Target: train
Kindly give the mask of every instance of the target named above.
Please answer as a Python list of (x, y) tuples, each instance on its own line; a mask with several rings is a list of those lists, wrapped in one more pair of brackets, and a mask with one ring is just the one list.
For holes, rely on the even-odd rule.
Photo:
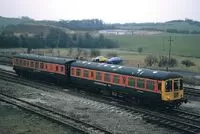
[(187, 102), (187, 100), (184, 96), (183, 82), (183, 78), (181, 75), (171, 72), (155, 70), (145, 69), (146, 68), (132, 67), (104, 63), (100, 63), (89, 61), (85, 61), (81, 60), (64, 58), (47, 56), (43, 56), (32, 54), (18, 54), (13, 57), (13, 68), (18, 76), (34, 77), (39, 79), (50, 80), (67, 85), (75, 85), (83, 87), (90, 92), (95, 92), (104, 95), (118, 98), (139, 103), (147, 103), (151, 105), (158, 105), (176, 108), (182, 104)]

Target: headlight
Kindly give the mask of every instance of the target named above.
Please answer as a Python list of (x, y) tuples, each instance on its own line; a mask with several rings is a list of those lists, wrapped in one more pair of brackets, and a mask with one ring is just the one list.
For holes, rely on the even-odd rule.
[(170, 96), (167, 96), (167, 100), (170, 100)]

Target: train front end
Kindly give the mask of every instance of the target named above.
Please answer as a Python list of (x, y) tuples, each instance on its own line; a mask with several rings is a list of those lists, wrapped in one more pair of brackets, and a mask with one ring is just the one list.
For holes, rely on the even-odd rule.
[(175, 78), (171, 79), (168, 79), (164, 81), (162, 81), (162, 100), (164, 104), (165, 105), (166, 105), (170, 107), (175, 107), (175, 108), (180, 106), (183, 103), (187, 103), (187, 99), (184, 98), (183, 80), (182, 78), (181, 78)]

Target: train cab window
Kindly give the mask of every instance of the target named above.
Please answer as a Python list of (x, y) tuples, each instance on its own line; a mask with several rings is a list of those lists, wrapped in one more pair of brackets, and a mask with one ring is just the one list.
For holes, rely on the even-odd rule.
[(115, 83), (119, 84), (120, 77), (118, 76), (120, 75), (114, 75), (113, 79), (113, 83)]
[(165, 89), (166, 87), (166, 92), (168, 92), (172, 91), (172, 80), (167, 80), (166, 82)]
[(130, 77), (128, 77), (128, 86), (134, 87), (135, 85), (135, 79)]
[(76, 69), (76, 76), (81, 76), (81, 69)]
[(180, 87), (180, 83), (179, 80), (174, 80), (174, 91), (178, 91)]
[(137, 82), (137, 87), (140, 88), (144, 88), (144, 80), (142, 79), (138, 79)]
[(75, 69), (73, 68), (71, 68), (71, 74), (74, 75), (75, 75)]
[(34, 67), (34, 63), (35, 62), (31, 61), (31, 67)]
[(180, 90), (183, 90), (183, 81), (184, 80), (180, 79)]
[(154, 90), (155, 86), (154, 85), (154, 81), (147, 80), (146, 83), (146, 88), (152, 90)]
[(35, 62), (35, 68), (39, 68), (39, 62)]
[(40, 63), (40, 68), (43, 69), (44, 69), (44, 63)]
[(64, 71), (64, 67), (62, 66), (61, 65), (60, 71), (63, 72)]
[(56, 71), (58, 71), (59, 70), (57, 65), (56, 67)]
[(109, 73), (105, 73), (104, 76), (104, 81), (109, 82), (110, 82), (110, 74)]
[(83, 78), (84, 77), (88, 77), (89, 75), (89, 71), (88, 70), (84, 70)]
[(96, 72), (96, 80), (102, 80), (102, 73), (100, 72)]

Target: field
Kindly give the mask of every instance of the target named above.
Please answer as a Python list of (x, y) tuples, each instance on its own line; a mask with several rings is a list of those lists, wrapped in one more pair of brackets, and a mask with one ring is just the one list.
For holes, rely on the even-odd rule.
[(134, 36), (128, 35), (112, 35), (106, 36), (106, 37), (111, 39), (117, 41), (120, 46), (120, 49), (132, 51), (137, 51), (138, 48), (142, 48), (144, 53), (161, 54), (168, 54), (169, 50), (169, 36), (171, 36), (173, 41), (172, 40), (171, 54), (174, 55), (182, 56), (195, 57), (199, 57), (200, 59), (200, 52), (199, 54), (200, 46), (200, 35), (195, 35), (167, 34), (161, 34), (159, 35), (132, 35)]
[[(147, 67), (145, 64), (144, 59), (145, 59), (147, 55), (155, 55), (159, 60), (159, 57), (164, 55), (168, 57), (169, 51), (169, 36), (171, 36), (173, 41), (172, 43), (171, 52), (171, 57), (172, 57), (178, 60), (178, 65), (172, 69), (184, 70), (188, 70), (191, 71), (200, 72), (200, 35), (194, 35), (172, 34), (163, 33), (159, 34), (151, 34), (153, 35), (143, 33), (139, 33), (137, 34), (132, 35), (134, 36), (128, 35), (106, 35), (106, 37), (111, 39), (117, 41), (120, 46), (120, 48), (112, 49), (100, 49), (101, 54), (99, 54), (107, 57), (107, 56), (112, 53), (116, 53), (115, 54), (123, 59), (125, 65)], [(59, 49), (36, 49), (32, 50), (33, 53), (45, 55), (56, 56), (68, 57), (72, 58), (76, 58), (77, 52), (77, 48), (73, 48), (71, 54), (70, 53), (68, 48), (61, 48)], [(90, 56), (90, 49), (82, 49), (82, 52), (80, 56), (83, 57), (88, 60), (91, 60), (91, 58), (95, 58)], [(26, 52), (26, 49), (1, 49), (0, 52), (4, 52), (4, 54), (11, 52)], [(195, 63), (196, 65), (197, 66), (187, 67), (181, 64), (182, 59), (183, 60), (189, 60)], [(137, 48), (141, 48), (143, 49), (141, 53), (138, 52)], [(156, 64), (154, 67), (157, 68)]]

